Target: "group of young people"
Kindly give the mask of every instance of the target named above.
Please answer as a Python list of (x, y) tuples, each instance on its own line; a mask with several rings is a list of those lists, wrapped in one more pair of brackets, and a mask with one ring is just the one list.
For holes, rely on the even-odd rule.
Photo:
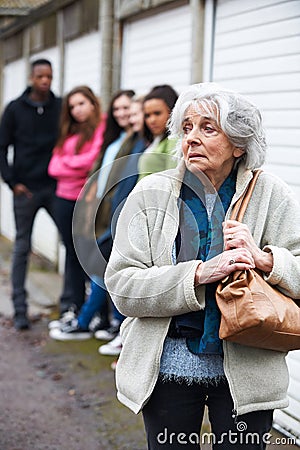
[[(56, 340), (81, 340), (93, 337), (109, 342), (98, 349), (101, 354), (119, 354), (121, 349), (119, 330), (124, 317), (111, 302), (104, 283), (104, 273), (113, 243), (113, 226), (128, 195), (140, 179), (149, 174), (177, 166), (174, 154), (175, 141), (168, 139), (167, 122), (177, 99), (177, 92), (169, 85), (154, 86), (145, 96), (136, 96), (133, 90), (120, 90), (113, 95), (107, 113), (102, 110), (100, 100), (90, 88), (84, 85), (75, 87), (61, 99), (57, 98), (51, 90), (52, 68), (48, 60), (40, 59), (31, 64), (31, 84), (22, 95), (7, 106), (2, 117), (0, 133), (0, 166), (2, 177), (13, 190), (16, 233), (12, 269), (13, 304), (15, 310), (14, 323), (17, 330), (29, 329), (30, 323), (27, 312), (27, 295), (25, 287), (28, 258), (31, 248), (31, 237), (34, 220), (38, 209), (44, 206), (55, 222), (66, 250), (62, 293), (59, 300), (59, 319), (49, 322), (49, 335)], [(89, 249), (83, 236), (88, 229), (103, 258), (91, 266)], [(12, 164), (8, 162), (9, 145), (14, 145), (14, 158)], [(76, 207), (81, 215), (80, 227), (76, 221)]]
[[(145, 97), (136, 97), (133, 90), (122, 90), (113, 95), (106, 118), (102, 119), (105, 124), (102, 145), (97, 140), (98, 154), (94, 156), (92, 144), (88, 153), (90, 157), (82, 151), (73, 155), (74, 159), (84, 158), (89, 171), (78, 180), (78, 166), (70, 161), (71, 172), (65, 174), (60, 165), (67, 157), (63, 147), (56, 146), (49, 167), (49, 174), (57, 179), (57, 197), (59, 193), (61, 184), (66, 184), (66, 191), (73, 177), (77, 184), (81, 183), (82, 192), (75, 191), (70, 204), (71, 213), (68, 221), (69, 235), (72, 239), (72, 222), (76, 222), (74, 211), (75, 202), (79, 202), (79, 210), (87, 211), (91, 204), (96, 205), (95, 214), (82, 214), (97, 237), (97, 244), (104, 259), (97, 262), (85, 272), (85, 265), (89, 263), (90, 254), (80, 247), (75, 248), (73, 241), (67, 240), (66, 245), (67, 252), (66, 265), (68, 260), (68, 252), (82, 272), (77, 281), (82, 280), (83, 285), (86, 272), (89, 272), (90, 292), (86, 300), (84, 290), (73, 284), (74, 294), (69, 297), (68, 308), (62, 310), (61, 320), (50, 323), (50, 337), (59, 340), (87, 339), (93, 336), (110, 342), (99, 347), (100, 354), (109, 355), (117, 355), (121, 352), (120, 326), (125, 318), (109, 300), (103, 277), (106, 263), (109, 257), (113, 239), (113, 224), (120, 211), (120, 207), (139, 179), (149, 174), (177, 166), (173, 153), (175, 142), (168, 139), (166, 128), (170, 113), (177, 99), (177, 95), (173, 88), (167, 85), (155, 86)], [(64, 106), (69, 113), (70, 125), (74, 119), (71, 107), (74, 96), (78, 96), (77, 87), (66, 98)], [(94, 139), (97, 139), (97, 131), (102, 127), (95, 124)], [(71, 301), (77, 296), (75, 311)], [(66, 195), (60, 193), (66, 202)], [(79, 235), (82, 231), (82, 227), (78, 228)], [(77, 234), (75, 230), (75, 247)], [(80, 171), (85, 170), (82, 165)], [(94, 117), (92, 112), (90, 118)], [(66, 139), (64, 145), (68, 144)]]

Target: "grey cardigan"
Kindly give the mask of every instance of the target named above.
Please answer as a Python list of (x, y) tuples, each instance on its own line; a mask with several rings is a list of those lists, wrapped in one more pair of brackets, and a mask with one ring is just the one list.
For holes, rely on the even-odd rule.
[[(136, 413), (141, 410), (151, 395), (159, 374), (160, 360), (164, 342), (172, 316), (202, 309), (205, 303), (204, 286), (194, 287), (194, 277), (199, 261), (194, 260), (173, 265), (172, 252), (179, 224), (178, 198), (186, 165), (181, 161), (177, 168), (150, 175), (138, 183), (128, 198), (119, 218), (113, 248), (106, 272), (105, 282), (112, 299), (122, 314), (128, 316), (122, 324), (121, 333), (123, 346), (116, 370), (117, 395), (119, 400)], [(244, 218), (258, 246), (273, 253), (274, 261), (273, 270), (265, 280), (276, 286), (293, 298), (300, 298), (300, 208), (297, 199), (285, 183), (273, 175), (263, 171), (258, 180)], [(223, 341), (224, 355), (224, 370), (230, 387), (235, 409), (238, 415), (257, 410), (283, 408), (288, 405), (287, 392), (289, 377), (284, 353), (247, 347)], [(252, 172), (245, 169), (242, 162), (238, 169), (236, 191), (226, 215), (228, 219), (234, 204), (244, 191), (252, 177)]]

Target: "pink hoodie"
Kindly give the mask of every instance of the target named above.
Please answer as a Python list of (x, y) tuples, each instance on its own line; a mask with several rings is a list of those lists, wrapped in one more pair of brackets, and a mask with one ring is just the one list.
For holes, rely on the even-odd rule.
[(57, 180), (56, 196), (70, 200), (77, 200), (79, 194), (86, 181), (88, 174), (101, 150), (101, 148), (103, 141), (103, 135), (106, 123), (103, 117), (100, 124), (97, 128), (91, 140), (85, 143), (78, 154), (75, 154), (75, 147), (78, 139), (78, 135), (71, 136), (65, 140), (62, 149), (58, 152), (56, 147), (54, 148), (53, 155), (50, 161), (48, 169), (48, 174)]

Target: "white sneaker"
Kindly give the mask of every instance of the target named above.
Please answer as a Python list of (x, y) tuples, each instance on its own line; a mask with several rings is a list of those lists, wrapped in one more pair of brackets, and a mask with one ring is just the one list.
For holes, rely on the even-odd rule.
[(62, 331), (60, 328), (54, 328), (49, 331), (49, 336), (53, 339), (59, 341), (81, 341), (89, 339), (91, 339), (93, 334), (88, 331), (82, 331), (79, 329), (67, 332)]
[(54, 320), (49, 322), (48, 325), (48, 329), (50, 330), (60, 328), (61, 326), (62, 325), (68, 322), (74, 320), (72, 319), (76, 318), (76, 315), (73, 309), (71, 309), (62, 314), (62, 315), (60, 319)]
[(98, 352), (102, 355), (114, 356), (118, 356), (121, 352), (122, 346), (121, 337), (119, 333), (113, 340), (106, 344), (99, 347)]
[(57, 329), (59, 329), (61, 325), (61, 323), (60, 319), (58, 319), (56, 320), (50, 321), (48, 324), (48, 330)]
[(94, 337), (97, 339), (101, 340), (110, 341), (114, 339), (119, 333), (120, 327), (120, 323), (116, 326), (111, 326), (105, 329), (100, 329), (95, 332)]

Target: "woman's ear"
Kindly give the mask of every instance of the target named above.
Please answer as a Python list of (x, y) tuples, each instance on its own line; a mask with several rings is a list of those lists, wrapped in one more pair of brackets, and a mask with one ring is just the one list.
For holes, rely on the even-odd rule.
[(237, 158), (241, 157), (245, 152), (245, 150), (241, 148), (237, 147), (235, 147), (233, 152), (233, 156)]

